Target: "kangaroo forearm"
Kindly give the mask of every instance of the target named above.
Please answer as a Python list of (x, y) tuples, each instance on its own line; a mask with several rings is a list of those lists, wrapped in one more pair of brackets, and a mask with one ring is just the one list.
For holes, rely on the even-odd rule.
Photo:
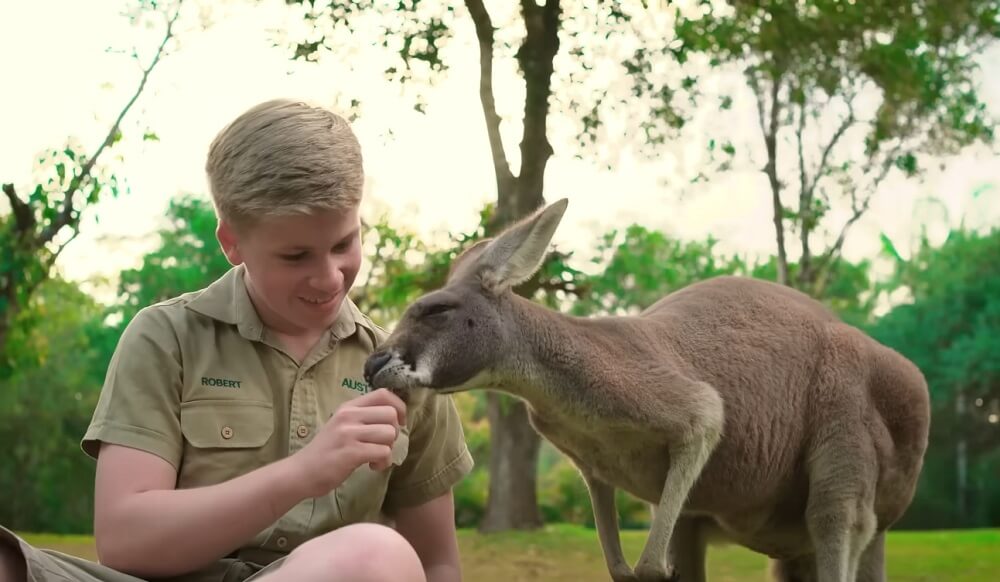
[(272, 524), (305, 497), (283, 460), (224, 483), (192, 489), (142, 491), (121, 501), (98, 536), (98, 548), (102, 562), (111, 567), (141, 577), (157, 577), (179, 575), (205, 566), (236, 549)]

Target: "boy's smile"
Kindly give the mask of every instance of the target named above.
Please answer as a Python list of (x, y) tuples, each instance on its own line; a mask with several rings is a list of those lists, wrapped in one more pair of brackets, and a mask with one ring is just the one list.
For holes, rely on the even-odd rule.
[(265, 219), (241, 230), (221, 222), (218, 231), (219, 241), (232, 264), (245, 264), (247, 290), (263, 323), (283, 336), (311, 336), (328, 328), (336, 319), (343, 301), (354, 282), (361, 265), (360, 220), (358, 208), (333, 211), (319, 211), (312, 214), (274, 217)]

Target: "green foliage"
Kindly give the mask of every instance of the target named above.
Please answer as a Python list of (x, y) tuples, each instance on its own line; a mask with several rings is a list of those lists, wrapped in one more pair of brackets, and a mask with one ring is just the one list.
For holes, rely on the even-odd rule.
[(936, 401), (947, 401), (959, 390), (972, 399), (982, 399), (986, 402), (1000, 398), (1000, 317), (1000, 228), (985, 234), (964, 230), (952, 231), (945, 242), (937, 249), (924, 237), (911, 260), (899, 263), (896, 276), (900, 287), (909, 292), (913, 302), (900, 305), (884, 316), (871, 330), (877, 337), (907, 355), (924, 371)]
[(471, 233), (450, 234), (446, 244), (435, 246), (423, 242), (413, 233), (401, 227), (391, 224), (385, 215), (372, 224), (366, 224), (363, 233), (369, 267), (366, 279), (355, 287), (352, 298), (361, 309), (383, 325), (389, 325), (400, 317), (405, 307), (420, 295), (440, 287), (445, 283), (450, 263), (466, 248), (485, 236), (486, 227), (493, 214), (493, 206), (489, 205), (481, 211), (479, 224)]
[[(590, 498), (586, 485), (577, 468), (565, 457), (560, 455), (552, 465), (539, 471), (539, 504), (544, 520), (548, 523), (574, 523), (593, 528), (595, 524)], [(616, 490), (616, 505), (620, 527), (627, 529), (636, 529), (648, 527), (650, 520), (650, 510), (648, 504), (637, 499), (622, 490)]]
[[(741, 275), (772, 281), (776, 279), (777, 262), (774, 256), (755, 264), (737, 256), (725, 256), (716, 250), (718, 241), (710, 237), (703, 241), (683, 241), (669, 237), (664, 233), (633, 224), (622, 230), (613, 230), (603, 236), (590, 265), (596, 273), (588, 275), (579, 270), (565, 269), (566, 276), (572, 277), (573, 302), (570, 311), (576, 315), (599, 314), (634, 314), (648, 307), (668, 293), (699, 281), (722, 275)], [(848, 322), (859, 325), (870, 320), (876, 297), (876, 286), (871, 277), (869, 260), (853, 264), (840, 257), (833, 265), (817, 297)], [(788, 266), (793, 277), (797, 274), (800, 265), (793, 263)]]
[(160, 247), (144, 256), (141, 267), (134, 269), (127, 269), (120, 272), (119, 291), (121, 299), (116, 308), (122, 323), (126, 324), (143, 307), (204, 288), (232, 267), (219, 247), (215, 234), (217, 221), (213, 206), (207, 198), (190, 195), (184, 195), (170, 201), (166, 216), (168, 223), (159, 231)]
[[(991, 0), (963, 0), (945, 3), (934, 0), (882, 0), (878, 2), (844, 2), (824, 0), (791, 3), (775, 2), (758, 3), (736, 2), (722, 4), (705, 0), (699, 4), (706, 9), (697, 15), (688, 14), (677, 23), (678, 44), (671, 51), (683, 63), (696, 54), (708, 55), (713, 65), (740, 63), (751, 82), (783, 80), (789, 89), (784, 106), (816, 107), (835, 95), (853, 98), (861, 83), (871, 83), (881, 96), (881, 102), (869, 124), (865, 144), (869, 156), (890, 140), (917, 137), (935, 152), (950, 151), (979, 139), (992, 139), (994, 124), (973, 88), (977, 65), (973, 57), (1000, 35), (1000, 4)], [(899, 152), (892, 158), (907, 170), (916, 168), (915, 151)]]
[(14, 184), (4, 184), (3, 189), (11, 208), (11, 213), (0, 217), (0, 355), (0, 378), (12, 363), (3, 348), (7, 333), (13, 319), (17, 317), (19, 309), (28, 302), (32, 294), (48, 276), (59, 254), (77, 234), (82, 211), (106, 193), (116, 197), (121, 191), (116, 177), (108, 168), (95, 166), (95, 160), (87, 156), (77, 144), (71, 142), (62, 148), (49, 150), (38, 156), (36, 170), (37, 183), (25, 197), (19, 194)]
[(581, 274), (577, 286), (578, 298), (571, 311), (580, 315), (594, 313), (619, 314), (638, 313), (668, 293), (698, 281), (716, 276), (734, 274), (743, 270), (743, 263), (735, 257), (719, 257), (715, 251), (716, 240), (710, 238), (703, 242), (678, 240), (638, 225), (630, 225), (624, 231), (614, 230), (603, 236), (591, 263), (599, 268), (597, 274), (588, 277)]
[[(995, 523), (1000, 519), (1000, 490), (996, 478), (1000, 463), (1000, 332), (1000, 228), (981, 233), (961, 229), (952, 231), (944, 243), (935, 248), (925, 236), (909, 261), (897, 259), (897, 272), (890, 286), (909, 293), (909, 301), (897, 306), (872, 325), (871, 335), (908, 357), (922, 370), (929, 384), (933, 407), (930, 446), (917, 497), (905, 523), (920, 526), (965, 526)], [(956, 463), (959, 456), (967, 456), (968, 476), (964, 487), (959, 483)], [(890, 254), (899, 257), (890, 240), (885, 242)], [(964, 453), (955, 443), (965, 442)], [(959, 499), (965, 499), (965, 512)]]
[(476, 527), (484, 515), (487, 503), (487, 494), (489, 486), (488, 466), (490, 445), (490, 434), (488, 422), (486, 418), (486, 403), (485, 392), (473, 391), (452, 396), (461, 417), (467, 445), (476, 463), (473, 472), (460, 482), (454, 489), (456, 523), (461, 527)]
[(94, 465), (80, 450), (79, 443), (90, 420), (104, 376), (104, 371), (116, 338), (103, 325), (103, 309), (70, 283), (55, 278), (43, 281), (12, 324), (7, 356), (12, 370), (0, 385), (0, 442), (5, 444), (0, 469), (0, 490), (5, 492), (7, 502), (0, 504), (0, 522), (8, 527), (57, 532), (85, 532), (91, 530)]

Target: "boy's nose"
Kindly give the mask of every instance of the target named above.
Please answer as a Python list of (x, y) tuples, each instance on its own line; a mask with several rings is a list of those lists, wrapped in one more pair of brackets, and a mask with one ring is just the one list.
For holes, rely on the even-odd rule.
[(334, 259), (327, 259), (324, 263), (320, 271), (315, 274), (311, 283), (319, 289), (330, 291), (339, 291), (343, 285), (344, 277), (341, 263)]

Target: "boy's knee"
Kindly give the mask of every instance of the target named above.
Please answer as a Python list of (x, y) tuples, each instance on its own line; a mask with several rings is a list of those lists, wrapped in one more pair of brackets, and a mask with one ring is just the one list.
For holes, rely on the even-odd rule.
[(11, 545), (0, 540), (0, 582), (24, 582), (26, 579), (26, 570), (25, 561), (20, 551), (11, 546)]
[(364, 523), (347, 526), (314, 539), (297, 548), (289, 557), (288, 561), (311, 572), (326, 575), (317, 579), (338, 580), (349, 580), (361, 582), (391, 580), (405, 582), (425, 582), (425, 577), (421, 563), (415, 551), (408, 541), (393, 529), (381, 525)]

